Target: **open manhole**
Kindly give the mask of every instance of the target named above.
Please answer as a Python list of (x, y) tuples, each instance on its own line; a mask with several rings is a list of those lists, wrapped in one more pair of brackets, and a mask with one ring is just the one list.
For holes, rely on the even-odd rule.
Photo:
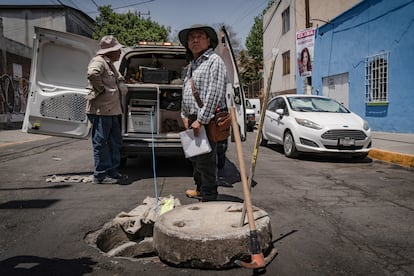
[[(236, 267), (236, 261), (240, 260), (248, 263), (252, 254), (249, 224), (247, 222), (239, 227), (235, 227), (240, 220), (243, 204), (231, 202), (214, 202), (198, 203), (182, 206), (178, 199), (170, 198), (167, 205), (160, 197), (160, 207), (156, 211), (155, 204), (155, 199), (147, 197), (144, 201), (144, 205), (139, 206), (128, 213), (121, 212), (111, 221), (106, 223), (100, 230), (86, 234), (85, 241), (100, 250), (104, 254), (111, 257), (123, 257), (139, 259), (158, 257), (156, 259), (173, 266), (206, 269), (225, 269)], [(257, 238), (264, 253), (272, 249), (272, 238), (270, 218), (266, 212), (258, 208), (254, 208), (254, 217), (257, 230)]]
[[(141, 258), (156, 256), (155, 248), (153, 240), (153, 236), (154, 224), (157, 218), (155, 198), (147, 197), (141, 205), (127, 213), (122, 212), (109, 222), (105, 223), (103, 227), (97, 231), (91, 232), (86, 235), (85, 240), (88, 244), (96, 248), (104, 254), (111, 257), (118, 257)], [(159, 207), (161, 211), (168, 205), (170, 209), (181, 205), (179, 200), (171, 196), (166, 198), (159, 198), (160, 203)]]

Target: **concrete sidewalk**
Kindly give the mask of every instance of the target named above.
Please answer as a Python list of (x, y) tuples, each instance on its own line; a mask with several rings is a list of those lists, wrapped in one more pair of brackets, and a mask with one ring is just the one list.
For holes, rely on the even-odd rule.
[(393, 133), (383, 132), (373, 132), (372, 140), (373, 140), (372, 148), (370, 151), (368, 156), (371, 158), (381, 160), (387, 162), (395, 163), (407, 167), (414, 167), (414, 134)]
[[(380, 132), (379, 132), (373, 132), (373, 146), (368, 155), (371, 158), (397, 164), (406, 167), (414, 167), (414, 134)], [(24, 133), (19, 129), (14, 129), (12, 130), (0, 130), (0, 149), (5, 146), (19, 144), (47, 138), (51, 136)]]

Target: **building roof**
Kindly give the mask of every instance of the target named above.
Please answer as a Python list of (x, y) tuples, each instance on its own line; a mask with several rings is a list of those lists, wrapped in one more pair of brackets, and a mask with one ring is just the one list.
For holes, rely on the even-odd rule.
[(38, 8), (68, 8), (76, 11), (83, 14), (87, 18), (92, 22), (95, 20), (86, 13), (79, 8), (73, 1), (69, 0), (0, 0), (0, 9), (8, 9), (29, 8), (33, 9)]

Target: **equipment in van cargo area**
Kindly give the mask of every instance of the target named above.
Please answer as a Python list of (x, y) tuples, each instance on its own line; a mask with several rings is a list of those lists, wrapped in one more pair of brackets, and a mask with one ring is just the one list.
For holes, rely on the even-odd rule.
[(156, 109), (157, 101), (155, 100), (135, 99), (131, 99), (128, 106), (127, 127), (127, 132), (152, 133), (156, 133), (157, 129), (157, 107)]
[(181, 110), (181, 99), (182, 91), (180, 90), (162, 90), (160, 96), (160, 108), (168, 110), (177, 111)]
[[(136, 112), (132, 111), (128, 113), (128, 121), (127, 130), (128, 132), (145, 133), (156, 133), (157, 125), (157, 115), (151, 111), (149, 112), (141, 111), (143, 112)], [(151, 122), (152, 124), (153, 127), (151, 127)]]
[(142, 68), (142, 82), (147, 83), (170, 84), (172, 73), (168, 70), (161, 69), (155, 68)]

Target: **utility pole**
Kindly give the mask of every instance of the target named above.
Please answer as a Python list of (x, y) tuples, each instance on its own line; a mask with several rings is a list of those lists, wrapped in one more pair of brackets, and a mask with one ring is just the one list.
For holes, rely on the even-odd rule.
[(310, 28), (311, 26), (310, 17), (309, 4), (309, 0), (305, 0), (305, 12), (306, 28)]

